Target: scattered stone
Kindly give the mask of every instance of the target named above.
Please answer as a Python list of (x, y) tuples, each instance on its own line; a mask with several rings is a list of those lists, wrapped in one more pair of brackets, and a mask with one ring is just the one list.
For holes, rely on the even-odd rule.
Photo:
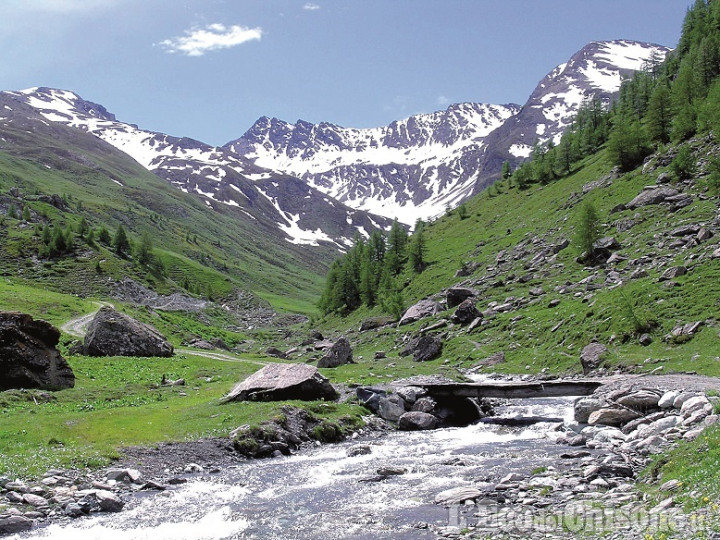
[(654, 187), (650, 189), (647, 189), (642, 192), (627, 204), (626, 207), (632, 209), (637, 208), (642, 206), (658, 204), (664, 202), (671, 197), (677, 196), (680, 193), (674, 189), (666, 187)]
[(376, 351), (374, 354), (374, 359), (378, 360), (387, 358), (386, 357), (386, 352), (384, 351)]
[(643, 346), (649, 346), (653, 342), (652, 338), (649, 334), (645, 333), (639, 337), (639, 343)]
[(101, 510), (108, 512), (117, 512), (121, 511), (125, 503), (115, 494), (109, 491), (97, 490), (95, 493), (95, 497), (99, 505)]
[(173, 355), (173, 347), (164, 336), (151, 326), (140, 322), (105, 305), (98, 312), (90, 323), (82, 347), (84, 354), (91, 356), (121, 356), (144, 357), (169, 357)]
[(481, 313), (477, 310), (474, 299), (468, 298), (459, 304), (452, 318), (453, 322), (461, 324), (467, 324), (471, 322), (476, 318), (481, 317)]
[(23, 516), (17, 515), (12, 515), (0, 518), (0, 535), (6, 535), (19, 533), (29, 531), (33, 526), (33, 521)]
[(43, 497), (28, 493), (24, 494), (22, 498), (24, 503), (36, 507), (42, 507), (48, 505), (48, 501)]
[(378, 316), (374, 317), (371, 317), (362, 321), (360, 328), (361, 332), (367, 331), (379, 328), (394, 323), (396, 319), (390, 316)]
[(680, 392), (678, 391), (669, 391), (665, 392), (658, 402), (658, 407), (662, 409), (668, 409), (673, 407), (673, 403), (675, 399), (679, 396)]
[(427, 335), (423, 335), (412, 339), (401, 353), (401, 356), (413, 355), (413, 360), (417, 362), (421, 362), (433, 360), (439, 357), (442, 352), (443, 345), (441, 340), (434, 336)]
[(595, 342), (593, 342), (583, 348), (580, 356), (581, 360), (581, 364), (583, 368), (583, 372), (586, 374), (593, 370), (598, 368), (603, 362), (608, 351), (608, 349), (605, 345)]
[(426, 317), (435, 315), (442, 311), (442, 306), (437, 302), (430, 300), (421, 300), (421, 301), (410, 307), (401, 318), (398, 324), (401, 326), (407, 324), (411, 323)]
[(391, 422), (397, 423), (402, 415), (406, 413), (406, 405), (404, 401), (400, 396), (394, 394), (392, 395), (380, 397), (378, 405), (378, 413), (381, 418)]
[(678, 489), (682, 484), (679, 480), (675, 479), (667, 481), (660, 486), (660, 491), (674, 491)]
[(371, 454), (371, 449), (370, 445), (357, 445), (348, 449), (346, 453), (348, 457), (353, 457), (363, 455), (367, 455)]
[(641, 414), (630, 410), (622, 408), (613, 408), (607, 407), (594, 411), (589, 415), (587, 423), (591, 425), (600, 424), (610, 426), (619, 426), (626, 422), (637, 418)]
[(457, 505), (469, 500), (474, 500), (482, 496), (482, 492), (475, 488), (471, 487), (458, 487), (438, 493), (435, 498), (435, 503), (445, 505)]
[(695, 235), (700, 231), (700, 226), (696, 224), (691, 224), (689, 225), (684, 225), (674, 229), (669, 233), (671, 236), (678, 237), (688, 236)]
[(264, 367), (239, 384), (224, 398), (224, 402), (235, 401), (275, 401), (296, 399), (305, 400), (317, 400), (321, 399), (334, 400), (338, 398), (339, 394), (325, 377), (318, 372), (317, 368), (304, 364), (284, 364), (274, 363)]
[(635, 409), (646, 410), (653, 409), (657, 407), (661, 396), (659, 392), (651, 389), (640, 389), (621, 396), (616, 399), (617, 403), (623, 406)]
[(426, 412), (414, 411), (403, 413), (399, 418), (398, 423), (399, 429), (404, 431), (427, 430), (435, 429), (437, 425), (437, 418), (431, 414)]
[(574, 417), (576, 422), (583, 423), (587, 423), (591, 414), (595, 411), (603, 408), (604, 404), (600, 399), (590, 396), (592, 397), (585, 397), (577, 399), (574, 405)]
[(668, 281), (676, 278), (686, 274), (687, 269), (683, 266), (676, 266), (667, 269), (658, 279), (659, 282)]
[(417, 400), (412, 406), (411, 410), (420, 412), (429, 413), (433, 412), (437, 404), (433, 398), (429, 397), (422, 397)]
[(18, 388), (37, 388), (49, 390), (60, 390), (74, 387), (75, 377), (70, 367), (57, 349), (60, 337), (60, 331), (45, 321), (33, 319), (30, 315), (13, 312), (0, 312), (0, 384), (0, 391)]
[(476, 292), (471, 289), (467, 288), (459, 287), (454, 287), (448, 289), (446, 293), (446, 300), (448, 309), (458, 306), (466, 300), (472, 298), (476, 296)]
[(265, 351), (265, 355), (281, 359), (287, 359), (287, 355), (286, 354), (275, 347), (270, 347)]
[(620, 249), (621, 247), (620, 243), (613, 237), (604, 237), (597, 240), (593, 245), (594, 249), (599, 250), (609, 250)]
[(341, 336), (318, 362), (318, 368), (334, 368), (349, 363), (353, 363), (352, 349), (347, 338)]

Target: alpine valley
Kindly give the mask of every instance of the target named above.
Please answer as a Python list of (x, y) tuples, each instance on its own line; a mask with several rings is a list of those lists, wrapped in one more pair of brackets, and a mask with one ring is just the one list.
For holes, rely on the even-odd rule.
[[(720, 0), (698, 0), (687, 15), (677, 48), (626, 40), (592, 42), (549, 71), (522, 105), (465, 102), (370, 129), (261, 117), (243, 134), (221, 146), (143, 129), (69, 89), (41, 87), (0, 92), (0, 535), (28, 538), (320, 538), (716, 538), (720, 525), (720, 321)], [(259, 40), (260, 30), (211, 24), (202, 35), (228, 31), (238, 39)], [(302, 10), (326, 12), (310, 2)]]

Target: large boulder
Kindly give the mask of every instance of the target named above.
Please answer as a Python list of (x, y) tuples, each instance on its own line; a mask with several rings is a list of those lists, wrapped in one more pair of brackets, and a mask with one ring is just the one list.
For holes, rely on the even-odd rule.
[(60, 390), (73, 387), (75, 382), (73, 371), (56, 348), (60, 337), (60, 331), (49, 323), (41, 320), (34, 320), (30, 315), (13, 312), (0, 312), (0, 390), (19, 388), (37, 388), (49, 390)]
[(459, 304), (452, 318), (453, 322), (456, 322), (460, 324), (468, 324), (472, 322), (476, 319), (482, 317), (482, 314), (477, 310), (474, 299), (468, 298)]
[(140, 322), (109, 307), (106, 306), (100, 309), (89, 325), (82, 349), (84, 353), (90, 356), (123, 356), (146, 357), (169, 357), (173, 355), (173, 347), (164, 336), (151, 326)]
[(429, 335), (423, 335), (412, 339), (401, 353), (401, 356), (413, 355), (413, 361), (420, 362), (429, 361), (437, 358), (442, 354), (443, 343), (439, 338)]
[(336, 341), (318, 362), (318, 368), (334, 368), (344, 364), (353, 363), (352, 348), (347, 338), (342, 337)]
[(608, 351), (608, 349), (604, 344), (593, 342), (582, 349), (580, 357), (583, 371), (586, 374), (591, 371), (598, 368), (603, 362)]
[(468, 299), (476, 296), (476, 292), (472, 289), (461, 287), (451, 287), (446, 292), (446, 298), (448, 310), (459, 305)]
[(679, 195), (678, 191), (672, 188), (666, 187), (657, 187), (655, 188), (647, 189), (643, 191), (625, 206), (628, 208), (633, 209), (643, 206), (658, 204), (667, 200), (667, 199)]
[(431, 414), (419, 411), (411, 411), (403, 414), (399, 417), (398, 424), (398, 428), (404, 431), (427, 430), (435, 429), (437, 425), (437, 418)]
[(400, 325), (409, 324), (423, 318), (431, 316), (441, 312), (443, 307), (437, 302), (425, 299), (427, 300), (422, 300), (409, 308), (401, 318), (398, 324)]
[(303, 364), (282, 364), (278, 363), (267, 365), (240, 383), (224, 398), (224, 402), (233, 401), (275, 401), (296, 399), (301, 400), (318, 400), (322, 399), (335, 400), (340, 396), (328, 379), (321, 375), (314, 366)]

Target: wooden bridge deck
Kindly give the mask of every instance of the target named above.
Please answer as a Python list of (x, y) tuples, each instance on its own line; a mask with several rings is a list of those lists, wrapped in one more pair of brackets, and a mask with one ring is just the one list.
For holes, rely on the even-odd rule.
[(572, 379), (568, 380), (558, 380), (523, 382), (507, 382), (453, 383), (431, 384), (419, 385), (427, 390), (429, 395), (437, 397), (459, 397), (515, 399), (590, 395), (599, 387), (606, 382), (600, 379)]

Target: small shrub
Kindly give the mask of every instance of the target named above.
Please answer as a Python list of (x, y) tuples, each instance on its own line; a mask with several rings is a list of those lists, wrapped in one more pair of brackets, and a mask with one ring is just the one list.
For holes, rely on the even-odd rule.
[(683, 146), (671, 163), (670, 167), (675, 175), (680, 180), (685, 180), (693, 177), (697, 169), (696, 161), (689, 146)]

